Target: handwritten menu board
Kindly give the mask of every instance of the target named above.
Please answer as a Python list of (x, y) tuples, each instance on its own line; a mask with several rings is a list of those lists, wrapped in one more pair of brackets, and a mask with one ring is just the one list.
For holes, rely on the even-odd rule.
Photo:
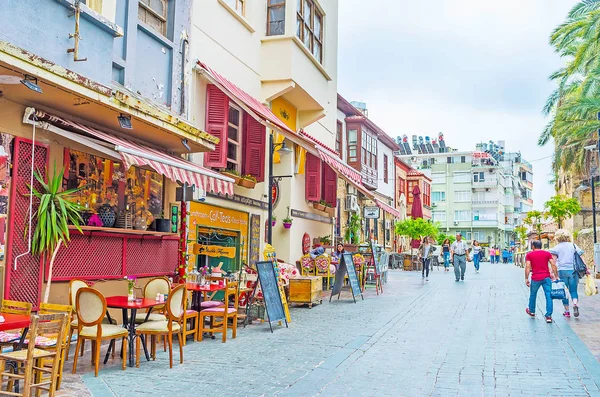
[(347, 274), (354, 302), (356, 303), (356, 296), (360, 296), (364, 300), (355, 269), (351, 253), (344, 253), (340, 261), (335, 275), (335, 279), (330, 298), (330, 303), (334, 295), (338, 295), (339, 300), (343, 286), (345, 277)]
[(269, 261), (261, 261), (256, 263), (256, 266), (261, 289), (271, 330), (273, 333), (273, 329), (271, 323), (276, 322), (285, 322), (286, 327), (288, 326), (281, 295), (273, 263)]
[(260, 259), (260, 229), (261, 231), (260, 215), (256, 214), (252, 214), (250, 219), (249, 232), (249, 265), (256, 264)]

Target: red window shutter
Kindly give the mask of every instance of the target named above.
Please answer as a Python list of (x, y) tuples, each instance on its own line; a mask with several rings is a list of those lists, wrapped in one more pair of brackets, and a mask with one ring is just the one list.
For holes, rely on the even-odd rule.
[(309, 153), (308, 152), (306, 156), (305, 169), (305, 196), (306, 200), (314, 202), (320, 201), (321, 197), (321, 185), (322, 167), (320, 158)]
[(204, 155), (204, 165), (208, 167), (223, 168), (227, 167), (227, 136), (228, 122), (229, 100), (227, 96), (214, 85), (207, 85), (207, 92), (206, 121), (206, 132), (220, 139), (220, 142), (216, 145), (215, 150)]
[(323, 163), (323, 198), (327, 203), (333, 207), (336, 207), (337, 203), (337, 173), (329, 166)]
[(245, 112), (244, 117), (244, 144), (242, 147), (243, 156), (242, 154), (243, 163), (242, 172), (246, 175), (251, 175), (255, 177), (258, 182), (263, 182), (265, 178), (266, 127)]

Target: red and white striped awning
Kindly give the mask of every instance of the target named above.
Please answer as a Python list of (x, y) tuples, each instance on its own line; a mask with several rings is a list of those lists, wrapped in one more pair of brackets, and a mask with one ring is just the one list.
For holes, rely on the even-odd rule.
[(400, 212), (396, 209), (377, 198), (375, 198), (375, 202), (378, 207), (384, 211), (391, 215), (395, 218), (400, 218)]
[[(126, 169), (132, 166), (151, 168), (160, 174), (174, 181), (196, 186), (207, 192), (234, 196), (234, 180), (211, 170), (174, 155), (124, 139), (72, 121), (37, 110), (35, 114), (37, 122), (46, 122), (61, 129), (65, 129), (92, 137), (115, 146), (110, 148), (118, 153)], [(87, 140), (83, 137), (79, 142), (85, 144)]]
[(353, 182), (362, 186), (362, 177), (360, 173), (356, 170), (345, 163), (338, 157), (326, 149), (322, 147), (317, 145), (317, 149), (321, 160), (328, 164), (328, 165), (341, 174), (347, 179)]

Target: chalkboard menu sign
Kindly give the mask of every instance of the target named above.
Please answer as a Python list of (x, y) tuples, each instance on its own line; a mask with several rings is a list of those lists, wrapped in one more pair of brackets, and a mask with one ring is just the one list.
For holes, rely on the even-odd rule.
[(360, 296), (364, 300), (354, 265), (353, 258), (351, 253), (344, 253), (342, 256), (335, 275), (335, 281), (330, 298), (330, 302), (334, 295), (338, 295), (338, 300), (340, 296), (346, 274), (347, 273), (354, 302), (356, 303), (356, 296)]
[(252, 265), (260, 260), (260, 231), (261, 227), (260, 220), (260, 215), (256, 214), (252, 214), (250, 218), (249, 233), (249, 265)]
[(272, 261), (261, 261), (256, 263), (256, 267), (258, 272), (258, 276), (265, 305), (271, 332), (273, 332), (272, 323), (285, 321), (286, 328), (288, 326), (277, 280)]

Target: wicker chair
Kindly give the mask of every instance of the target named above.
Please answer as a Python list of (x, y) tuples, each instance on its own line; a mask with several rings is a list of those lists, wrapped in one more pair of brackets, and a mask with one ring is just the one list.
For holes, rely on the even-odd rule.
[(185, 285), (179, 285), (170, 292), (166, 304), (167, 319), (162, 321), (149, 321), (139, 325), (136, 329), (136, 335), (139, 335), (136, 339), (136, 367), (139, 367), (140, 361), (140, 354), (141, 336), (151, 336), (151, 355), (154, 361), (156, 358), (156, 348), (157, 336), (161, 336), (166, 335), (168, 339), (170, 368), (173, 368), (173, 334), (176, 333), (178, 338), (180, 354), (180, 363), (183, 364), (183, 317), (185, 312), (187, 295)]
[[(95, 376), (98, 377), (101, 344), (103, 340), (115, 340), (118, 338), (122, 338), (122, 370), (126, 368), (127, 347), (128, 333), (127, 329), (117, 325), (103, 323), (107, 307), (106, 301), (103, 295), (98, 291), (92, 288), (80, 288), (77, 293), (76, 298), (76, 309), (78, 320), (78, 334), (76, 352), (85, 339), (93, 341), (92, 350), (92, 361), (95, 367)], [(76, 374), (78, 355), (75, 353), (72, 372)]]

